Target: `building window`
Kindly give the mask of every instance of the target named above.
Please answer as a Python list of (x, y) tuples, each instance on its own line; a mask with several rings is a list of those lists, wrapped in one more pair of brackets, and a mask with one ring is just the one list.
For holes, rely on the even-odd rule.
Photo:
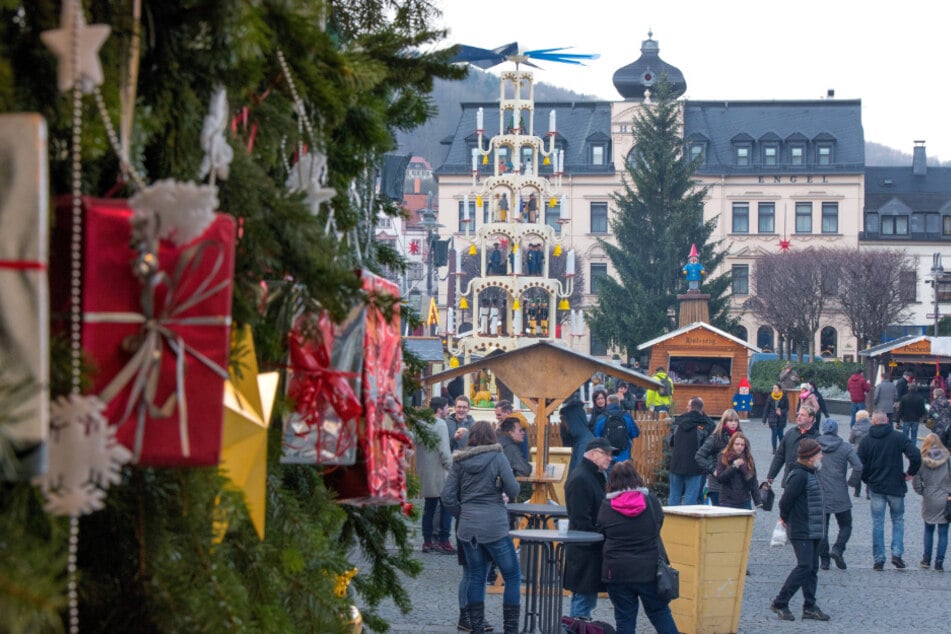
[(881, 226), (881, 235), (890, 235), (901, 236), (908, 235), (908, 225), (909, 217), (906, 215), (899, 215), (895, 216), (882, 216), (880, 220)]
[(424, 264), (421, 262), (410, 262), (407, 271), (408, 281), (414, 282), (419, 281), (424, 279)]
[(772, 352), (774, 348), (773, 339), (773, 329), (768, 326), (761, 326), (757, 331), (757, 338), (756, 345), (764, 352)]
[(466, 215), (464, 208), (464, 201), (458, 201), (458, 230), (461, 234), (467, 231), (474, 232), (476, 228), (476, 208), (475, 201), (470, 199), (469, 204), (468, 212)]
[(521, 147), (521, 163), (525, 174), (534, 174), (533, 157), (534, 149), (530, 146)]
[(607, 263), (590, 263), (590, 282), (590, 294), (596, 294), (598, 291), (598, 284), (601, 279), (607, 277)]
[(732, 286), (734, 295), (749, 295), (749, 265), (745, 264), (732, 265)]
[(737, 233), (744, 234), (749, 233), (749, 204), (746, 202), (734, 202), (732, 206), (732, 233)]
[(700, 163), (703, 163), (704, 159), (704, 144), (701, 142), (692, 142), (689, 149), (691, 161), (699, 160)]
[(817, 164), (820, 165), (827, 166), (832, 164), (833, 153), (831, 144), (822, 144), (817, 147)]
[(801, 144), (790, 145), (789, 152), (790, 150), (790, 165), (800, 166), (804, 164), (805, 147)]
[(606, 202), (592, 202), (590, 205), (590, 232), (593, 234), (603, 234), (608, 233), (608, 206)]
[(738, 166), (750, 166), (750, 145), (736, 145), (734, 148), (735, 164)]
[(901, 300), (907, 303), (913, 303), (917, 301), (917, 272), (914, 270), (905, 270), (900, 272), (899, 283), (899, 289)]
[(812, 233), (812, 202), (797, 202), (795, 207), (796, 221), (796, 233), (804, 234)]
[(945, 237), (951, 235), (951, 216), (944, 216), (942, 219), (942, 233)]
[(771, 234), (775, 233), (775, 203), (769, 202), (762, 202), (758, 204), (758, 233), (765, 234)]
[(764, 145), (762, 149), (762, 161), (764, 166), (773, 166), (777, 165), (778, 159), (778, 153), (779, 149), (777, 144), (770, 144), (768, 145)]
[(821, 230), (823, 234), (838, 234), (838, 202), (822, 202), (822, 219)]
[(591, 164), (595, 166), (602, 166), (606, 164), (606, 148), (605, 144), (593, 144), (591, 147)]
[(600, 340), (593, 332), (590, 333), (589, 350), (589, 356), (607, 356), (608, 350), (607, 345)]
[(556, 235), (561, 235), (562, 224), (558, 221), (561, 219), (561, 212), (560, 203), (552, 207), (545, 205), (545, 210), (544, 214), (545, 224), (553, 228)]

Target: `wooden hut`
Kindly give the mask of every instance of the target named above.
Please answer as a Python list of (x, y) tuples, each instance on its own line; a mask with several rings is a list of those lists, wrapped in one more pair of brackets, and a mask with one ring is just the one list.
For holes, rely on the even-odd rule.
[(703, 321), (690, 324), (639, 345), (638, 350), (650, 350), (650, 359), (648, 369), (652, 372), (660, 367), (664, 369), (673, 383), (672, 415), (686, 411), (688, 400), (696, 395), (703, 399), (706, 413), (715, 417), (730, 407), (742, 379), (747, 378), (749, 352), (760, 352), (758, 348)]
[(880, 366), (885, 375), (890, 375), (893, 379), (897, 378), (905, 371), (911, 371), (920, 383), (928, 385), (936, 375), (946, 378), (951, 370), (951, 337), (936, 337), (920, 335), (903, 337), (860, 351), (859, 356), (871, 359)]

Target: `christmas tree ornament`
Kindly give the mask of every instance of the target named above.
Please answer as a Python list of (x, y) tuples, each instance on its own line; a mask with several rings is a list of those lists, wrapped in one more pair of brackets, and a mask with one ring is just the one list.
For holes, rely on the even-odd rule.
[(251, 519), (260, 539), (264, 540), (267, 463), (267, 440), (268, 428), (279, 380), (279, 372), (259, 373), (250, 326), (232, 332), (232, 362), (229, 381), (225, 384), (224, 401), (225, 411), (220, 468), (235, 486), (243, 492)]
[(302, 155), (295, 165), (291, 167), (285, 185), (290, 192), (303, 192), (305, 196), (305, 201), (310, 209), (312, 214), (316, 215), (319, 211), (320, 204), (330, 201), (336, 194), (336, 190), (325, 186), (327, 175), (327, 157), (323, 153), (312, 151)]
[(58, 89), (62, 92), (70, 91), (78, 80), (82, 93), (89, 94), (104, 82), (103, 72), (98, 53), (111, 31), (108, 25), (100, 24), (86, 25), (81, 4), (78, 0), (64, 0), (61, 10), (60, 28), (41, 32), (40, 37), (43, 42), (58, 58)]
[(47, 281), (48, 207), (47, 149), (47, 131), (44, 119), (36, 114), (2, 114), (0, 118), (0, 225), (3, 229), (0, 233), (0, 373), (3, 385), (18, 397), (3, 413), (5, 421), (0, 428), (0, 441), (10, 450), (0, 452), (0, 478), (28, 479), (44, 472), (46, 468), (43, 444), (47, 439), (49, 423), (49, 340), (49, 302)]
[(228, 106), (226, 92), (223, 87), (217, 86), (211, 97), (209, 111), (204, 120), (200, 139), (202, 148), (205, 152), (199, 172), (199, 179), (210, 175), (210, 184), (214, 185), (216, 177), (227, 181), (230, 169), (230, 164), (233, 159), (233, 150), (223, 137), (228, 124)]
[(478, 253), (476, 245), (473, 241), (469, 246), (468, 253), (470, 256), (474, 256)]
[(97, 397), (72, 394), (51, 402), (49, 447), (50, 465), (47, 474), (37, 477), (34, 482), (42, 491), (46, 499), (45, 509), (52, 514), (76, 516), (103, 509), (107, 488), (121, 481), (121, 467), (131, 459), (131, 453), (117, 441), (115, 427), (110, 426), (103, 414), (106, 405)]
[(553, 257), (557, 257), (561, 256), (563, 251), (562, 247), (560, 243), (557, 243), (554, 248), (553, 251)]

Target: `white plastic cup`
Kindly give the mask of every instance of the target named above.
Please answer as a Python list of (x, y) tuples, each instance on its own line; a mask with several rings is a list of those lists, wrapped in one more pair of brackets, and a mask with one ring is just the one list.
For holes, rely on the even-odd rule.
[(565, 535), (568, 533), (569, 525), (569, 519), (558, 519), (557, 524), (558, 532), (563, 535)]

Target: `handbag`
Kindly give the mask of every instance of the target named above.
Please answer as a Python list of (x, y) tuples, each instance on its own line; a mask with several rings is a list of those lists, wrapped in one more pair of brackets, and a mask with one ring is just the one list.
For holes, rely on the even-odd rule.
[(758, 503), (757, 505), (765, 511), (770, 511), (772, 510), (775, 498), (775, 494), (768, 482), (765, 481), (760, 484), (758, 491)]
[(561, 621), (563, 634), (617, 634), (615, 628), (608, 623), (603, 621), (589, 621), (578, 617), (562, 616)]
[(653, 510), (653, 506), (650, 499), (647, 499), (647, 507), (651, 514), (657, 528), (657, 537), (659, 548), (659, 553), (657, 565), (656, 580), (657, 595), (662, 600), (669, 602), (679, 597), (679, 571), (671, 566), (667, 554), (660, 532), (660, 525)]
[(928, 430), (934, 430), (937, 420), (932, 416), (928, 415), (924, 420), (924, 424)]

